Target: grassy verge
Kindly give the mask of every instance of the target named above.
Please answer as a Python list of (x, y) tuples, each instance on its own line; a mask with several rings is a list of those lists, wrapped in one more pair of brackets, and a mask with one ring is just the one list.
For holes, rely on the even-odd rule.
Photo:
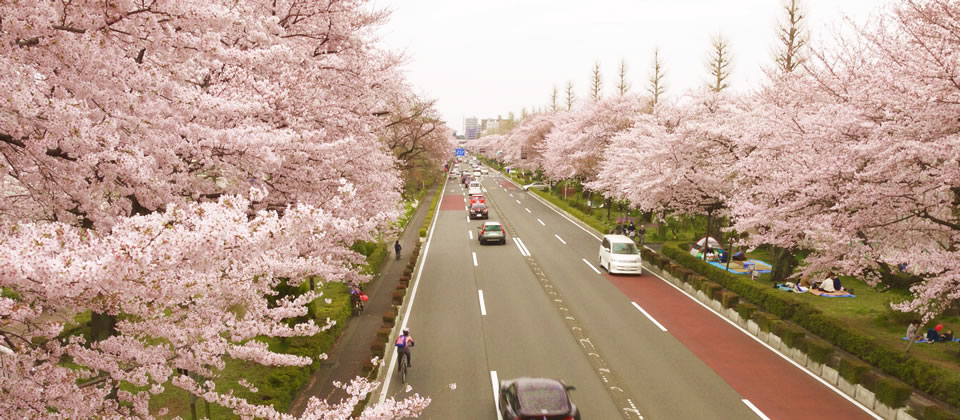
[[(271, 338), (257, 338), (267, 344), (271, 350), (276, 352), (310, 357), (314, 359), (313, 365), (302, 367), (283, 366), (279, 367), (265, 366), (251, 362), (227, 358), (225, 367), (218, 378), (214, 378), (218, 392), (232, 391), (236, 396), (245, 398), (253, 404), (271, 405), (279, 411), (284, 413), (298, 392), (309, 380), (313, 371), (324, 361), (316, 360), (317, 355), (328, 352), (345, 324), (346, 320), (350, 315), (350, 302), (347, 286), (338, 282), (325, 283), (322, 289), (324, 296), (312, 303), (311, 312), (320, 323), (327, 318), (337, 320), (336, 325), (328, 331), (309, 337)], [(185, 391), (168, 384), (164, 392), (153, 397), (151, 401), (151, 411), (156, 414), (160, 408), (168, 408), (168, 413), (163, 418), (181, 417), (187, 419), (191, 418), (190, 395)], [(229, 409), (215, 404), (208, 404), (212, 418), (237, 418)], [(198, 400), (196, 404), (199, 417), (206, 417), (206, 407), (205, 401)], [(256, 394), (237, 383), (242, 377), (258, 389)], [(328, 305), (321, 301), (332, 298), (332, 303)]]

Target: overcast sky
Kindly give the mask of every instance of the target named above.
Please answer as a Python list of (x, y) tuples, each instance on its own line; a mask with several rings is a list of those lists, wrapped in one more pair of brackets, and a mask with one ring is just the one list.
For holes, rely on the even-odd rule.
[[(729, 41), (734, 57), (730, 88), (747, 91), (763, 80), (762, 66), (772, 65), (772, 50), (776, 41), (777, 20), (783, 17), (781, 0), (486, 0), (470, 2), (459, 0), (373, 0), (373, 6), (392, 10), (390, 21), (379, 30), (384, 47), (401, 51), (407, 56), (406, 75), (418, 93), (438, 100), (438, 108), (449, 126), (463, 134), (463, 117), (491, 118), (547, 106), (553, 85), (562, 91), (568, 80), (573, 82), (577, 99), (587, 98), (592, 65), (600, 63), (604, 96), (613, 96), (620, 59), (626, 60), (631, 92), (646, 91), (654, 48), (659, 47), (666, 70), (667, 96), (675, 96), (705, 85), (708, 75), (705, 63), (709, 54), (711, 37), (720, 33)], [(874, 14), (886, 0), (805, 0), (806, 24), (813, 40), (829, 38), (836, 28), (845, 26), (844, 16), (860, 23)]]

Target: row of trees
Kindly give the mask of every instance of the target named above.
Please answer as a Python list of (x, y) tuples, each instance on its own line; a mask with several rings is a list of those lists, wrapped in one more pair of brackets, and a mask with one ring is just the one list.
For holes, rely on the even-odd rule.
[[(793, 268), (793, 252), (810, 251), (797, 275), (812, 276), (833, 272), (859, 276), (874, 284), (895, 279), (911, 284), (914, 298), (895, 305), (899, 310), (920, 312), (929, 318), (960, 301), (960, 59), (955, 52), (960, 46), (960, 2), (953, 0), (902, 0), (890, 6), (871, 23), (852, 27), (852, 36), (837, 36), (834, 45), (807, 46), (802, 11), (795, 0), (787, 2), (780, 34), (781, 47), (767, 73), (770, 79), (756, 92), (735, 93), (725, 89), (722, 66), (713, 66), (711, 87), (664, 101), (657, 77), (652, 77), (649, 97), (629, 94), (590, 101), (576, 108), (536, 114), (505, 135), (480, 138), (477, 149), (521, 169), (540, 170), (553, 180), (575, 179), (610, 198), (628, 200), (635, 207), (660, 214), (707, 215), (709, 220), (726, 219), (745, 245), (771, 245), (787, 275)], [(718, 65), (722, 44), (715, 44)]]
[[(0, 413), (15, 418), (149, 416), (149, 399), (170, 384), (248, 417), (285, 417), (268, 406), (257, 406), (217, 389), (215, 379), (226, 357), (270, 365), (307, 365), (311, 359), (275, 353), (253, 338), (313, 335), (330, 326), (287, 321), (307, 314), (307, 304), (321, 296), (317, 293), (275, 298), (281, 280), (295, 286), (311, 275), (327, 281), (363, 280), (355, 268), (364, 258), (349, 249), (357, 240), (374, 240), (397, 216), (404, 178), (438, 167), (453, 147), (450, 130), (440, 121), (431, 101), (415, 97), (397, 70), (399, 57), (377, 47), (372, 30), (388, 17), (362, 0), (51, 2), (0, 2), (0, 165), (3, 198), (0, 202), (0, 344), (13, 354), (2, 354)], [(304, 418), (344, 418), (376, 384), (357, 379), (348, 389), (351, 399), (335, 406), (312, 400)], [(413, 397), (366, 409), (364, 417), (381, 418), (418, 413), (429, 400)], [(91, 340), (60, 335), (72, 314), (92, 312), (96, 327)], [(188, 371), (213, 379), (199, 382)]]

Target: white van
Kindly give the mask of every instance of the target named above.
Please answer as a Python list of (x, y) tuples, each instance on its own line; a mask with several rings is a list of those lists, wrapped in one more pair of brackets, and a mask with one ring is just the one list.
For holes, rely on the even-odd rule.
[(625, 273), (629, 273), (642, 274), (642, 263), (639, 249), (631, 238), (623, 235), (605, 235), (602, 240), (599, 251), (599, 264), (601, 268), (605, 268), (610, 274)]

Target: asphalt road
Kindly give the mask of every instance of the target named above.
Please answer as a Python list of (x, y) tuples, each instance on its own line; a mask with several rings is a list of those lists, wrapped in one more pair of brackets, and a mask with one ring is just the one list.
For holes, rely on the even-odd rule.
[(468, 221), (464, 191), (457, 180), (448, 180), (428, 245), (406, 322), (416, 342), (407, 387), (392, 374), (386, 396), (400, 397), (417, 392), (433, 399), (423, 418), (498, 419), (495, 401), (497, 380), (526, 376), (552, 377), (577, 387), (571, 394), (584, 419), (633, 419), (872, 418), (867, 412), (665, 282), (652, 276), (610, 276), (597, 267), (599, 238), (495, 173), (482, 179), (492, 220), (500, 220), (509, 230), (506, 245), (479, 245), (476, 235), (480, 220)]

